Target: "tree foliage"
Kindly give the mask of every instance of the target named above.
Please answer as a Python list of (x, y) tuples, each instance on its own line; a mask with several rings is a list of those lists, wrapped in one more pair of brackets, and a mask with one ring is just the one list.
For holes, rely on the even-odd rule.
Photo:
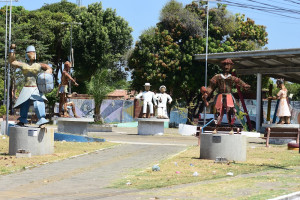
[[(125, 79), (125, 74), (121, 73), (121, 67), (124, 53), (129, 49), (132, 43), (131, 29), (126, 21), (122, 17), (118, 16), (116, 11), (111, 9), (102, 9), (101, 3), (90, 4), (88, 8), (82, 7), (78, 8), (76, 4), (63, 0), (57, 3), (47, 4), (37, 10), (29, 11), (20, 6), (14, 6), (12, 12), (12, 42), (17, 45), (16, 54), (18, 60), (25, 61), (25, 50), (28, 45), (34, 45), (36, 48), (38, 62), (42, 62), (53, 65), (54, 73), (56, 84), (58, 84), (58, 76), (59, 72), (62, 68), (62, 63), (69, 59), (71, 30), (70, 22), (81, 22), (82, 26), (73, 25), (73, 47), (75, 55), (75, 77), (80, 84), (79, 92), (86, 93), (85, 83), (99, 68), (108, 68), (119, 71), (118, 76), (119, 79)], [(0, 8), (0, 46), (4, 50), (5, 32), (5, 7)], [(22, 83), (21, 74), (12, 68), (11, 82), (12, 90), (11, 94), (17, 94), (16, 88), (19, 88)], [(0, 63), (4, 65), (4, 51), (0, 51)], [(65, 22), (70, 24), (61, 24)]]
[(300, 84), (293, 83), (287, 82), (286, 81), (285, 85), (288, 91), (288, 95), (291, 94), (293, 94), (292, 99), (292, 100), (296, 101), (300, 101)]
[(123, 74), (118, 63), (118, 62), (122, 62), (123, 55), (129, 50), (132, 43), (132, 35), (131, 37), (132, 28), (129, 27), (128, 22), (121, 17), (117, 15), (116, 11), (109, 8), (105, 10), (102, 9), (102, 3), (95, 3), (88, 6), (87, 10), (84, 10), (75, 18), (77, 22), (82, 22), (81, 26), (74, 30), (74, 38), (76, 38), (73, 45), (75, 49), (74, 55), (76, 60), (75, 70), (77, 78), (80, 84), (87, 80), (94, 74), (97, 69), (105, 68), (109, 68), (112, 70), (117, 70), (120, 78), (124, 78), (125, 74)]
[[(160, 22), (154, 27), (148, 29), (141, 35), (135, 45), (134, 49), (129, 57), (128, 62), (129, 67), (133, 70), (132, 75), (133, 80), (132, 85), (135, 89), (141, 89), (144, 82), (150, 82), (157, 90), (161, 84), (166, 85), (173, 97), (178, 100), (182, 100), (189, 108), (189, 117), (190, 119), (197, 109), (201, 96), (199, 89), (204, 83), (205, 78), (204, 75), (205, 67), (204, 63), (198, 63), (193, 60), (193, 55), (204, 53), (206, 40), (205, 35), (207, 14), (205, 9), (205, 5), (199, 5), (194, 2), (184, 7), (175, 0), (171, 0), (161, 11)], [(267, 42), (267, 34), (264, 26), (256, 25), (253, 20), (249, 19), (245, 20), (244, 15), (233, 15), (226, 9), (226, 5), (218, 4), (217, 8), (211, 8), (209, 14), (209, 53), (240, 51), (251, 50), (263, 47)], [(214, 65), (209, 65), (208, 69), (208, 78), (210, 78), (216, 73), (220, 71), (219, 67)]]
[(100, 109), (102, 102), (106, 97), (108, 93), (112, 92), (115, 89), (120, 87), (120, 86), (124, 84), (124, 80), (118, 80), (116, 75), (117, 71), (111, 71), (113, 70), (102, 68), (104, 69), (98, 69), (87, 83), (87, 89), (89, 94), (93, 95), (95, 104), (95, 120), (96, 122), (101, 120)]

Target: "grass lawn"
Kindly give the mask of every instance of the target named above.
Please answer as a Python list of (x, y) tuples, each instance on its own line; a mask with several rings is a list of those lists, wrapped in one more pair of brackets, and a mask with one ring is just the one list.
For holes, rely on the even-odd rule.
[(50, 162), (53, 162), (64, 159), (81, 154), (93, 152), (100, 149), (112, 147), (118, 145), (114, 143), (104, 142), (78, 143), (80, 142), (65, 142), (55, 141), (54, 145), (54, 154), (51, 155), (33, 156), (30, 158), (17, 158), (13, 156), (8, 155), (9, 141), (9, 137), (0, 136), (0, 175), (8, 174), (13, 172), (40, 165)]
[[(199, 159), (199, 147), (195, 146), (189, 148), (185, 151), (173, 157), (159, 163), (160, 171), (153, 171), (150, 165), (148, 169), (137, 169), (125, 178), (113, 184), (112, 187), (123, 188), (128, 187), (127, 183), (129, 179), (131, 183), (130, 188), (146, 189), (159, 188), (176, 185), (191, 183), (195, 183), (203, 181), (220, 180), (224, 178), (234, 178), (238, 175), (250, 175), (248, 174), (269, 171), (280, 171), (285, 174), (285, 176), (294, 174), (293, 178), (297, 180), (291, 179), (292, 182), (297, 181), (299, 183), (294, 191), (300, 190), (300, 169), (294, 169), (300, 166), (300, 155), (297, 151), (287, 150), (287, 145), (274, 145), (267, 149), (263, 144), (256, 144), (248, 144), (247, 153), (247, 162), (233, 162), (222, 164), (216, 163), (212, 160), (207, 160)], [(217, 187), (221, 193), (226, 190), (226, 186), (234, 188), (239, 187), (248, 187), (247, 183), (251, 184), (251, 178), (238, 180), (244, 183), (235, 182), (224, 184), (222, 181), (223, 186), (218, 187), (218, 184), (211, 184), (210, 187), (215, 192)], [(257, 179), (253, 179), (253, 181), (260, 180), (257, 182), (273, 182), (280, 179), (281, 176), (276, 177), (266, 176), (261, 176), (261, 180)], [(233, 177), (226, 174), (230, 172), (233, 173)], [(194, 171), (198, 173), (198, 176), (193, 176)], [(209, 193), (209, 183), (206, 189)], [(282, 183), (286, 182), (282, 177)]]

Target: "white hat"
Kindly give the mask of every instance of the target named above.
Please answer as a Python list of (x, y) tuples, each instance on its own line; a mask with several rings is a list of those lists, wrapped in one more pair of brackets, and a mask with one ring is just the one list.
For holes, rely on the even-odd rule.
[(144, 87), (145, 86), (151, 86), (150, 83), (145, 83)]

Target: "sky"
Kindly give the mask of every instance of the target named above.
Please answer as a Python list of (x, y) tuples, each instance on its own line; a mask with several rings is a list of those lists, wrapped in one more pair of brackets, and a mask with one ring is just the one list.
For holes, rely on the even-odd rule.
[[(257, 3), (259, 0), (220, 0), (230, 2), (232, 4), (227, 7), (233, 14), (237, 13), (241, 13), (254, 20), (256, 24), (263, 25), (267, 27), (269, 42), (266, 46), (269, 49), (277, 49), (300, 48), (300, 0), (265, 0), (261, 2), (269, 3), (275, 7), (271, 9), (264, 5)], [(109, 8), (116, 9), (117, 14), (125, 19), (134, 30), (132, 34), (135, 42), (143, 31), (156, 24), (158, 22), (160, 11), (169, 0), (101, 0), (104, 9)], [(13, 2), (13, 5), (26, 7), (24, 9), (31, 10), (40, 9), (45, 3), (49, 4), (61, 1), (59, 0), (18, 0), (18, 2)], [(81, 0), (83, 6), (87, 6), (92, 3), (101, 2), (98, 0)], [(192, 0), (176, 0), (184, 5), (192, 2)], [(216, 7), (216, 2), (210, 2), (210, 7)], [(70, 2), (77, 3), (77, 0), (67, 0)], [(6, 4), (0, 1), (0, 7)], [(243, 5), (237, 6), (238, 2)], [(282, 15), (287, 15), (290, 17), (285, 17)], [(256, 9), (264, 10), (263, 12)], [(276, 14), (272, 14), (272, 12), (276, 12)]]

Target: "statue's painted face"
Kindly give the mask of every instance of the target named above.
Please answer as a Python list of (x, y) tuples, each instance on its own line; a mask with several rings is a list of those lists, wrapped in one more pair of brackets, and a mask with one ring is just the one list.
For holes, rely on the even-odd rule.
[(229, 73), (231, 70), (233, 66), (232, 64), (223, 64), (222, 69), (223, 67), (224, 72), (225, 72)]
[(160, 90), (161, 93), (165, 93), (166, 92), (166, 88), (164, 87), (163, 86)]
[(150, 90), (150, 86), (145, 86), (145, 90), (148, 91)]
[(71, 63), (67, 61), (67, 62), (64, 63), (64, 66), (67, 71), (69, 71), (71, 67)]
[(283, 89), (282, 88), (283, 84), (281, 83), (277, 83), (277, 88)]
[(31, 61), (35, 60), (36, 56), (36, 52), (32, 51), (28, 52), (27, 51), (27, 55), (30, 61)]

